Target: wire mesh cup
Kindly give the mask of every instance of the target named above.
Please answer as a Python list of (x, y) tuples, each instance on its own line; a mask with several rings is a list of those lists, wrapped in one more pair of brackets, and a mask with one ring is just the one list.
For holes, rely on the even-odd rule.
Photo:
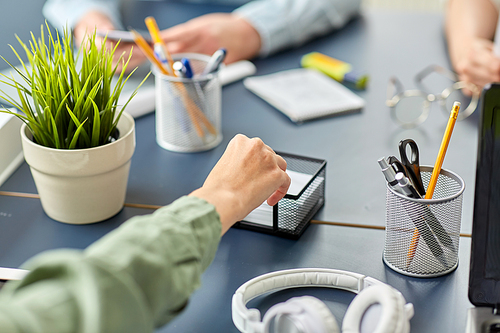
[(208, 150), (214, 148), (222, 141), (221, 126), (221, 86), (217, 72), (204, 75), (202, 73), (210, 57), (206, 55), (190, 53), (173, 55), (174, 62), (184, 58), (189, 59), (193, 74), (193, 78), (176, 77), (162, 74), (156, 68), (152, 68), (155, 76), (155, 96), (156, 110), (155, 114), (156, 130), (156, 139), (158, 144), (165, 149), (178, 152), (195, 152)]
[[(385, 244), (383, 255), (383, 260), (386, 265), (397, 272), (406, 275), (416, 277), (435, 277), (447, 274), (458, 267), (458, 255), (461, 221), (463, 193), (465, 188), (464, 180), (452, 171), (441, 170), (432, 199), (414, 199), (397, 192), (388, 186), (386, 201), (386, 221)], [(428, 185), (433, 168), (428, 166), (421, 166), (421, 176), (424, 187)]]

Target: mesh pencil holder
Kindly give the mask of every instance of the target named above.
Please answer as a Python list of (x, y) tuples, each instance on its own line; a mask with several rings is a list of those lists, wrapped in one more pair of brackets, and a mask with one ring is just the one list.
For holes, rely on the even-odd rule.
[(192, 79), (171, 76), (160, 73), (157, 68), (153, 67), (153, 72), (155, 76), (155, 96), (156, 110), (155, 114), (156, 132), (156, 139), (158, 144), (165, 149), (178, 152), (195, 152), (208, 150), (215, 147), (222, 141), (221, 126), (221, 86), (217, 72), (205, 75), (201, 75), (210, 57), (202, 54), (185, 53), (172, 56), (175, 62), (183, 58), (188, 58), (194, 74)]
[[(385, 244), (383, 255), (383, 261), (390, 268), (402, 274), (415, 277), (435, 277), (447, 274), (454, 270), (458, 265), (458, 252), (461, 221), (463, 192), (465, 188), (464, 180), (452, 171), (441, 170), (432, 199), (414, 199), (397, 192), (388, 186), (386, 202), (386, 221)], [(424, 187), (427, 188), (433, 168), (428, 166), (421, 166), (421, 176)]]

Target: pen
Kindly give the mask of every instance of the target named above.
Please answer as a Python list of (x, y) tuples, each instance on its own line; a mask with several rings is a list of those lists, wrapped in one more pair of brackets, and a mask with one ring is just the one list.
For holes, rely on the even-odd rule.
[[(449, 248), (453, 251), (455, 250), (452, 239), (432, 212), (428, 206), (424, 207), (424, 220), (429, 226), (432, 230), (441, 243), (445, 246)], [(399, 185), (406, 195), (412, 198), (422, 199), (420, 194), (410, 182), (407, 177), (405, 177), (403, 173), (397, 173), (395, 177), (399, 184)]]
[[(444, 159), (458, 115), (460, 107), (460, 102), (454, 102), (447, 125), (440, 148), (438, 154), (429, 183), (428, 187), (426, 192), (425, 199), (431, 199), (433, 195)], [(419, 232), (418, 228), (416, 228), (413, 234), (410, 246), (407, 256), (409, 264), (413, 260), (416, 250), (418, 244)]]
[[(447, 262), (443, 251), (433, 234), (423, 215), (413, 208), (408, 202), (404, 202), (403, 205), (419, 233), (423, 238), (428, 247), (431, 252), (441, 263), (445, 267), (447, 267)], [(397, 173), (396, 178), (400, 186), (410, 197), (417, 198), (421, 198), (421, 197), (414, 187), (410, 184), (407, 178), (401, 173)], [(407, 262), (407, 267), (411, 264)]]
[(131, 30), (132, 35), (133, 34), (135, 42), (150, 62), (154, 64), (159, 69), (162, 74), (169, 75), (169, 73), (155, 55), (153, 51), (150, 47), (149, 45), (141, 35), (134, 30)]
[[(185, 88), (181, 83), (175, 83), (175, 85), (179, 90), (183, 99), (183, 102), (186, 108), (186, 110), (195, 128), (197, 135), (202, 138), (204, 137), (204, 133), (202, 128), (198, 121), (199, 116), (203, 122), (204, 114), (197, 107), (195, 103), (191, 101)], [(159, 69), (161, 73), (165, 75), (169, 75), (168, 71), (164, 67), (162, 63), (158, 60), (153, 51), (143, 37), (134, 30), (131, 30), (134, 37), (134, 40), (139, 47), (150, 61)], [(201, 116), (197, 115), (201, 114)]]
[(215, 72), (219, 67), (225, 58), (227, 53), (226, 49), (222, 48), (214, 52), (214, 53), (209, 60), (202, 73), (202, 75), (206, 75)]
[[(194, 73), (191, 66), (188, 58), (182, 58), (180, 63), (178, 62), (174, 63), (174, 70), (176, 70), (180, 72), (183, 78), (192, 79), (194, 75), (192, 74)], [(201, 106), (206, 106), (205, 96), (201, 86), (199, 82), (197, 80), (193, 80), (193, 83), (197, 94), (201, 102)]]
[(175, 73), (175, 76), (179, 76), (181, 77), (183, 76), (182, 69), (183, 66), (181, 62), (179, 61), (175, 61), (172, 66), (173, 69)]
[(420, 195), (409, 181), (407, 177), (405, 177), (403, 173), (399, 172), (395, 175), (396, 182), (397, 181), (399, 186), (405, 194), (409, 197), (418, 199), (422, 199)]
[(193, 76), (193, 72), (188, 58), (182, 58), (181, 61), (182, 66), (181, 71), (182, 72), (184, 77), (187, 78), (191, 79)]
[[(204, 138), (204, 132), (198, 120), (200, 120), (209, 132), (214, 135), (217, 135), (217, 130), (206, 117), (204, 114), (190, 98), (188, 93), (182, 82), (175, 82), (173, 86), (177, 87), (180, 93), (187, 112), (195, 128), (197, 134), (200, 138)], [(155, 43), (161, 44), (165, 55), (168, 61), (167, 68), (168, 66), (168, 72), (161, 64), (160, 70), (163, 74), (176, 76), (176, 74), (171, 66), (174, 64), (173, 60), (164, 42), (160, 37), (159, 29), (155, 19), (151, 16), (144, 19), (152, 38)], [(137, 36), (139, 35), (136, 31), (134, 34), (134, 39), (141, 49), (145, 48), (148, 55), (150, 50), (149, 46), (142, 36)], [(155, 64), (160, 63), (154, 54), (150, 61), (154, 61)]]
[(378, 161), (386, 180), (391, 187), (392, 188), (396, 191), (400, 193), (405, 194), (402, 189), (398, 186), (398, 182), (395, 177), (396, 173), (393, 167), (388, 164), (386, 159), (383, 157), (378, 160)]

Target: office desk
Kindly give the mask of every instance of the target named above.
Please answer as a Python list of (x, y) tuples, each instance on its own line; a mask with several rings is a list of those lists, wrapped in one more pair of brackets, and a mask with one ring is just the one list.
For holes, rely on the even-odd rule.
[[(208, 173), (221, 155), (228, 141), (237, 133), (260, 137), (276, 150), (327, 159), (326, 204), (315, 218), (319, 220), (383, 226), (385, 222), (385, 182), (377, 162), (381, 156), (396, 155), (398, 140), (411, 137), (419, 144), (422, 164), (433, 165), (448, 118), (434, 104), (426, 123), (413, 130), (401, 130), (392, 121), (385, 103), (387, 81), (390, 75), (396, 75), (407, 88), (414, 88), (413, 75), (428, 65), (439, 64), (448, 67), (442, 31), (442, 17), (437, 14), (423, 14), (370, 11), (348, 24), (346, 28), (293, 50), (255, 61), (259, 75), (298, 67), (301, 55), (313, 51), (319, 51), (349, 62), (356, 68), (368, 70), (372, 79), (367, 90), (357, 93), (366, 100), (366, 108), (360, 113), (329, 118), (297, 125), (244, 88), (240, 81), (223, 88), (222, 113), (222, 130), (224, 137), (222, 144), (211, 151), (193, 154), (174, 153), (162, 149), (155, 142), (153, 114), (136, 119), (137, 147), (132, 163), (126, 202), (136, 204), (165, 205), (200, 186)], [(299, 240), (294, 241), (243, 230), (230, 230), (224, 237), (213, 263), (203, 275), (203, 285), (194, 295), (185, 312), (158, 332), (231, 332), (236, 330), (231, 321), (230, 298), (239, 285), (253, 277), (274, 270), (298, 267), (324, 267), (349, 270), (375, 277), (398, 288), (415, 307), (415, 316), (411, 323), (413, 332), (464, 331), (466, 311), (471, 305), (467, 299), (468, 264), (470, 252), (470, 238), (461, 238), (458, 269), (445, 277), (429, 279), (408, 278), (392, 271), (381, 262), (385, 232), (378, 230), (312, 224)], [(33, 255), (46, 249), (62, 247), (82, 248), (134, 215), (148, 213), (153, 210), (127, 206), (119, 214), (107, 221), (93, 225), (73, 226), (54, 222), (44, 214), (37, 199), (0, 196), (0, 266), (17, 266)], [(466, 183), (461, 231), (471, 233), (478, 118), (476, 114), (463, 122), (457, 123), (443, 167), (461, 175)], [(316, 295), (327, 301), (337, 318), (341, 318), (352, 296), (344, 292), (308, 289), (278, 293), (251, 303), (265, 309), (275, 302), (300, 293)], [(152, 1), (150, 9), (140, 8), (134, 11), (139, 18), (154, 14), (162, 28), (195, 13), (175, 2), (167, 9)], [(0, 189), (25, 193), (37, 193), (27, 165), (23, 164)]]

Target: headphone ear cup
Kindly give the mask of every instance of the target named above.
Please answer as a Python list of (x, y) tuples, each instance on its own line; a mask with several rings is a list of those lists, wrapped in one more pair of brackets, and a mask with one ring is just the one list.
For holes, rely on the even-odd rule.
[[(328, 308), (323, 302), (316, 298), (311, 296), (303, 296), (301, 297), (294, 297), (283, 303), (277, 304), (267, 311), (263, 319), (264, 324), (268, 328), (272, 318), (278, 318), (282, 315), (287, 315), (294, 322), (299, 322), (304, 332), (311, 333), (340, 333), (340, 331), (336, 320)], [(286, 332), (278, 328), (276, 332)], [(267, 328), (265, 331), (268, 332)]]
[(340, 333), (339, 327), (335, 318), (325, 303), (318, 299), (314, 297), (310, 296), (303, 296), (299, 298), (301, 303), (308, 307), (308, 312), (314, 313), (321, 317), (321, 321), (324, 325), (326, 332), (331, 333)]
[(343, 333), (356, 333), (360, 332), (361, 323), (366, 312), (370, 307), (376, 304), (380, 304), (383, 309), (378, 322), (370, 327), (376, 326), (375, 333), (402, 333), (409, 332), (409, 319), (406, 314), (405, 307), (406, 302), (401, 294), (390, 287), (386, 286), (374, 285), (362, 290), (354, 299), (351, 303), (343, 319), (342, 330)]

